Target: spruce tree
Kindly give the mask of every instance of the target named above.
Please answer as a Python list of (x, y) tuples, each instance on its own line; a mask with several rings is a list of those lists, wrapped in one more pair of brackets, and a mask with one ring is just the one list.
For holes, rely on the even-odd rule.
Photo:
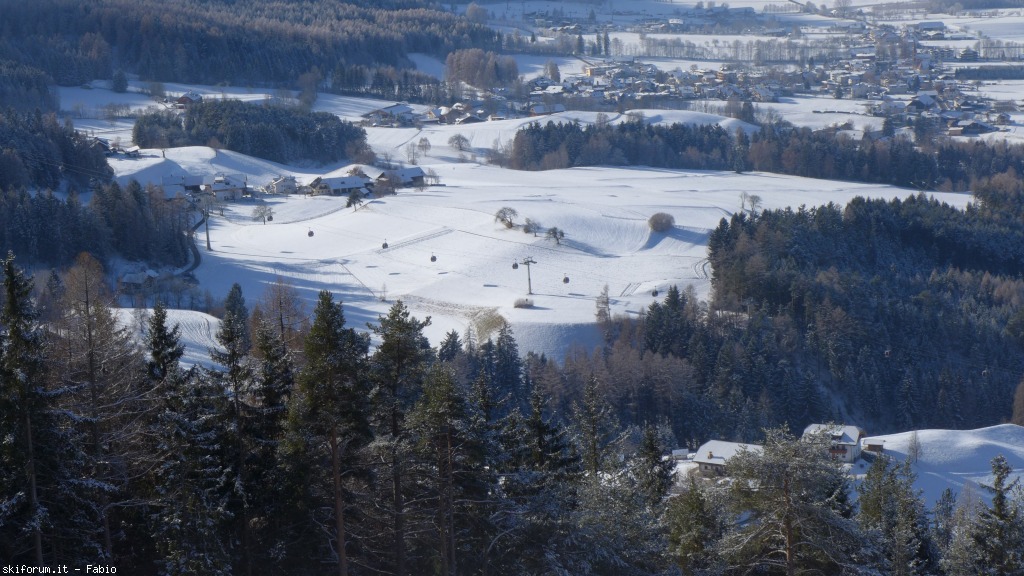
[(37, 322), (37, 314), (31, 300), (31, 282), (15, 264), (13, 254), (9, 254), (3, 262), (3, 306), (0, 312), (0, 439), (0, 513), (0, 556), (9, 562), (22, 562), (40, 567), (53, 558), (45, 558), (43, 531), (49, 529), (54, 519), (50, 517), (44, 502), (44, 494), (50, 486), (45, 471), (50, 463), (45, 456), (57, 446), (46, 446), (55, 439), (51, 427), (55, 424), (50, 415), (50, 397), (43, 385), (44, 368), (43, 333)]
[(259, 322), (255, 329), (253, 354), (255, 363), (251, 393), (250, 417), (243, 421), (243, 432), (251, 444), (244, 459), (251, 489), (251, 523), (253, 527), (254, 549), (259, 565), (269, 560), (287, 514), (283, 509), (287, 498), (281, 493), (285, 485), (278, 463), (280, 443), (283, 436), (289, 400), (295, 386), (295, 373), (290, 354), (278, 331), (269, 322)]
[(450, 365), (436, 362), (429, 370), (424, 383), (423, 393), (409, 417), (421, 466), (420, 470), (426, 489), (422, 497), (427, 504), (422, 509), (426, 526), (431, 526), (421, 548), (428, 550), (426, 564), (438, 566), (437, 573), (451, 576), (471, 572), (481, 564), (473, 554), (459, 553), (478, 540), (475, 530), (487, 529), (487, 520), (479, 514), (488, 507), (479, 506), (488, 500), (495, 485), (487, 471), (488, 429), (474, 421), (472, 406), (467, 400), (470, 395), (457, 381), (457, 377)]
[(154, 475), (155, 494), (150, 521), (156, 547), (159, 574), (167, 576), (184, 576), (192, 574), (234, 575), (230, 550), (231, 516), (229, 509), (230, 484), (235, 480), (233, 470), (225, 464), (222, 452), (223, 444), (228, 441), (225, 423), (221, 417), (226, 409), (227, 400), (217, 380), (205, 372), (194, 370), (184, 371), (174, 367), (161, 381), (159, 387), (162, 403), (159, 414), (151, 430), (151, 435), (156, 439), (159, 458)]
[(31, 297), (32, 282), (15, 264), (13, 255), (9, 254), (3, 262), (3, 292), (0, 296), (0, 409), (0, 452), (0, 559), (41, 567), (56, 562), (83, 563), (94, 561), (101, 546), (97, 537), (95, 492), (82, 489), (90, 484), (87, 475), (92, 465), (83, 448), (86, 444), (74, 413), (64, 409), (63, 404), (71, 392), (53, 381), (53, 365), (47, 357), (54, 353)]
[(1005, 456), (999, 455), (991, 461), (993, 480), (991, 485), (982, 484), (982, 488), (992, 495), (991, 505), (983, 505), (977, 518), (972, 536), (977, 552), (977, 568), (980, 573), (1001, 576), (1018, 575), (1024, 573), (1024, 517), (1021, 510), (1021, 503), (1013, 497), (1015, 490), (1019, 483), (1019, 479), (1008, 481), (1013, 470)]
[(180, 343), (180, 326), (176, 325), (172, 328), (167, 327), (167, 310), (162, 301), (157, 301), (153, 308), (153, 312), (148, 324), (148, 329), (146, 333), (147, 347), (150, 357), (147, 363), (150, 378), (154, 380), (161, 380), (166, 377), (178, 363), (185, 350), (184, 345)]
[[(329, 292), (321, 290), (314, 313), (314, 320), (305, 341), (306, 366), (301, 370), (289, 407), (285, 452), (292, 468), (304, 474), (290, 476), (305, 492), (305, 500), (298, 503), (309, 516), (304, 521), (312, 529), (304, 532), (309, 535), (330, 534), (329, 545), (333, 550), (339, 576), (348, 575), (352, 550), (350, 521), (357, 509), (352, 483), (364, 475), (359, 453), (372, 437), (368, 415), (367, 355), (369, 340), (346, 326), (342, 303), (335, 303)], [(315, 529), (316, 516), (321, 509), (331, 510), (331, 517), (323, 531)]]
[(609, 444), (618, 427), (612, 408), (598, 390), (598, 379), (592, 375), (586, 382), (580, 402), (574, 403), (573, 410), (573, 421), (578, 448), (581, 455), (584, 471), (595, 476), (604, 469), (609, 450)]
[(225, 461), (234, 474), (234, 480), (229, 486), (232, 492), (229, 507), (234, 517), (235, 526), (240, 542), (238, 563), (243, 574), (250, 575), (254, 568), (255, 546), (251, 521), (253, 496), (247, 459), (254, 441), (248, 434), (248, 421), (256, 417), (251, 409), (253, 380), (253, 368), (250, 360), (251, 342), (248, 319), (249, 315), (240, 285), (234, 283), (225, 300), (225, 313), (215, 339), (221, 347), (210, 350), (211, 359), (221, 367), (210, 371), (208, 375), (219, 382), (229, 401), (221, 405), (225, 410), (222, 416), (227, 424), (228, 439), (224, 447)]
[(686, 576), (692, 576), (709, 569), (716, 561), (716, 546), (726, 531), (728, 518), (721, 498), (714, 493), (715, 489), (700, 482), (695, 476), (691, 474), (682, 493), (669, 501), (666, 514), (669, 533), (669, 546), (668, 553)]

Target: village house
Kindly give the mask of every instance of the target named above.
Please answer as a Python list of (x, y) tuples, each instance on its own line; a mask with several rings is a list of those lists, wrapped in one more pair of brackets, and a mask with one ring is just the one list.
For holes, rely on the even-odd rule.
[(860, 457), (861, 451), (861, 441), (866, 435), (865, 431), (857, 426), (837, 424), (810, 424), (803, 430), (802, 439), (817, 434), (828, 434), (831, 443), (830, 455), (835, 459), (845, 463), (852, 463)]
[(425, 172), (420, 166), (414, 166), (410, 167), (385, 171), (377, 180), (385, 180), (397, 187), (413, 186), (414, 187), (423, 185), (425, 181)]
[(293, 194), (297, 192), (298, 188), (295, 176), (287, 175), (289, 176), (278, 176), (271, 181), (265, 188), (265, 192), (272, 194)]
[(717, 440), (711, 440), (701, 445), (694, 454), (693, 461), (698, 467), (698, 474), (707, 477), (719, 477), (727, 475), (727, 462), (741, 451), (748, 450), (759, 454), (763, 452), (763, 447), (758, 445), (729, 442)]
[(362, 117), (368, 123), (372, 125), (409, 124), (415, 120), (415, 115), (413, 109), (409, 105), (401, 103), (397, 103), (392, 105), (363, 114)]
[(351, 175), (347, 176), (323, 177), (316, 177), (309, 185), (310, 193), (316, 195), (322, 194), (338, 196), (347, 196), (353, 192), (357, 191), (361, 191), (365, 192), (365, 188), (372, 186), (372, 181), (368, 177), (361, 175)]
[(203, 98), (201, 95), (193, 91), (189, 91), (176, 98), (174, 102), (178, 108), (184, 108), (188, 106), (202, 102)]
[(209, 179), (204, 178), (203, 192), (212, 195), (217, 202), (240, 200), (247, 192), (247, 176), (243, 174), (218, 174)]

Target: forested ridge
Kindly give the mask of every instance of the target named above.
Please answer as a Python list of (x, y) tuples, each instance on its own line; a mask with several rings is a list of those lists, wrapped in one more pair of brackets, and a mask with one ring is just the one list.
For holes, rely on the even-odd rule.
[[(10, 255), (5, 259), (0, 338), (0, 553), (11, 565), (106, 564), (130, 574), (633, 574), (777, 574), (940, 574), (968, 576), (993, 569), (1012, 574), (1024, 549), (1021, 503), (1006, 459), (993, 459), (989, 500), (947, 492), (929, 511), (914, 488), (910, 465), (878, 456), (868, 468), (855, 505), (848, 471), (829, 455), (829, 430), (799, 441), (784, 428), (756, 419), (747, 425), (768, 427), (750, 434), (764, 449), (742, 451), (729, 462), (730, 483), (682, 478), (671, 498), (674, 464), (663, 457), (683, 430), (686, 444), (728, 433), (721, 426), (748, 418), (718, 419), (743, 403), (741, 390), (700, 398), (701, 349), (711, 352), (720, 338), (696, 335), (708, 331), (749, 335), (717, 347), (718, 366), (724, 357), (762, 362), (770, 328), (753, 328), (781, 321), (750, 317), (748, 329), (703, 314), (700, 307), (674, 289), (642, 322), (609, 318), (609, 347), (593, 356), (575, 355), (563, 367), (533, 355), (522, 358), (508, 325), (484, 342), (452, 332), (434, 348), (422, 336), (430, 318), (416, 319), (400, 301), (368, 327), (378, 343), (346, 322), (343, 305), (323, 290), (311, 315), (294, 289), (280, 280), (250, 306), (236, 283), (224, 300), (213, 369), (182, 367), (179, 333), (159, 303), (145, 319), (142, 344), (112, 314), (113, 299), (98, 261), (83, 253), (70, 269), (35, 290)], [(749, 373), (720, 373), (710, 391), (769, 372), (764, 365)]]
[(209, 84), (224, 82), (240, 85), (288, 84), (315, 68), (325, 75), (349, 65), (408, 67), (407, 53), (423, 52), (443, 57), (456, 48), (492, 48), (501, 44), (498, 33), (425, 2), (345, 2), (334, 0), (293, 2), (258, 0), (251, 2), (161, 2), (154, 0), (107, 0), (85, 3), (66, 0), (45, 0), (29, 3), (7, 2), (0, 4), (0, 56), (46, 71), (59, 85), (74, 85), (111, 76), (119, 68), (148, 80)]

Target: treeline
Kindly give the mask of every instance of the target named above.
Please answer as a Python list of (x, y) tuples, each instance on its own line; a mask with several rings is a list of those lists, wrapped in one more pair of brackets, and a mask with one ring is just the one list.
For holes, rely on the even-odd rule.
[(33, 112), (21, 112), (9, 108), (0, 112), (0, 190), (23, 187), (59, 189), (67, 180), (73, 185), (86, 186), (91, 180), (106, 182), (112, 177), (113, 171), (108, 165), (103, 150), (98, 147), (86, 136), (76, 131), (70, 123), (60, 123), (54, 113), (43, 114), (37, 110)]
[(56, 112), (60, 106), (56, 92), (51, 88), (52, 80), (44, 71), (14, 61), (0, 59), (0, 110), (11, 109), (20, 112), (27, 112), (38, 109), (43, 112)]
[(310, 70), (332, 71), (339, 62), (352, 65), (411, 67), (406, 55), (415, 51), (443, 57), (455, 49), (475, 47), (500, 48), (500, 34), (451, 12), (441, 11), (428, 2), (346, 2), (338, 0), (320, 0), (297, 3), (262, 0), (255, 2), (159, 2), (155, 0), (111, 0), (87, 4), (66, 0), (44, 0), (26, 5), (0, 4), (0, 56), (47, 72), (59, 85), (74, 85), (98, 78), (111, 78), (116, 67), (153, 81), (211, 84), (226, 82), (238, 85), (288, 85)]
[[(763, 212), (752, 216), (743, 211), (722, 222), (710, 236), (708, 248), (716, 308), (743, 315), (749, 329), (769, 332), (765, 340), (793, 342), (786, 365), (809, 373), (820, 387), (844, 406), (850, 418), (880, 430), (977, 427), (1009, 420), (1009, 401), (1024, 369), (1020, 359), (1024, 336), (1024, 227), (1019, 219), (1009, 223), (989, 216), (979, 207), (958, 210), (922, 195), (893, 201), (856, 199), (844, 208), (833, 205)], [(746, 391), (745, 397), (757, 397), (757, 389)]]
[[(0, 420), (5, 440), (0, 456), (0, 553), (10, 563), (33, 565), (106, 563), (133, 574), (367, 574), (583, 574), (748, 573), (752, 565), (773, 573), (885, 573), (910, 560), (924, 573), (965, 575), (1003, 564), (998, 550), (1019, 549), (1021, 502), (1012, 495), (1006, 460), (993, 461), (992, 507), (965, 497), (958, 510), (952, 493), (945, 494), (929, 520), (908, 468), (881, 457), (870, 467), (854, 507), (847, 472), (829, 456), (827, 432), (800, 442), (781, 429), (758, 430), (751, 439), (764, 444), (763, 452), (742, 452), (729, 463), (732, 484), (682, 480), (682, 494), (671, 499), (674, 463), (663, 456), (677, 441), (663, 421), (638, 419), (640, 402), (620, 406), (613, 386), (635, 399), (684, 390), (692, 376), (677, 355), (701, 356), (679, 326), (699, 308), (676, 292), (650, 311), (645, 332), (631, 322), (615, 323), (614, 347), (589, 361), (569, 360), (564, 368), (532, 355), (523, 360), (507, 326), (484, 343), (452, 332), (434, 349), (422, 335), (426, 325), (398, 301), (369, 328), (378, 345), (346, 323), (343, 306), (324, 290), (310, 316), (294, 288), (275, 282), (251, 309), (236, 284), (226, 297), (211, 369), (180, 367), (183, 348), (162, 304), (144, 322), (143, 347), (115, 316), (99, 262), (83, 254), (63, 276), (53, 274), (34, 300), (30, 282), (8, 257), (4, 262), (4, 304), (0, 311)], [(701, 421), (703, 405), (658, 406), (660, 398), (648, 406)], [(772, 560), (789, 548), (789, 572)], [(998, 527), (999, 546), (985, 545)], [(734, 344), (721, 353), (742, 356)], [(719, 387), (737, 379), (723, 375)]]
[(364, 157), (370, 153), (364, 129), (326, 112), (309, 112), (297, 106), (248, 104), (237, 100), (206, 101), (189, 106), (183, 118), (174, 112), (160, 112), (139, 116), (133, 128), (133, 140), (137, 145), (148, 148), (162, 148), (194, 145), (220, 147), (248, 155), (283, 163), (305, 160), (328, 163), (344, 158)]
[[(510, 149), (495, 156), (515, 169), (538, 170), (599, 165), (642, 165), (671, 168), (733, 170), (738, 172), (753, 170), (816, 178), (887, 184), (911, 188), (963, 191), (997, 182), (1004, 182), (1024, 173), (1024, 146), (1002, 142), (929, 140), (937, 128), (922, 120), (913, 126), (921, 144), (917, 145), (905, 137), (891, 136), (896, 127), (887, 121), (884, 130), (889, 137), (853, 139), (831, 130), (814, 131), (808, 128), (795, 128), (783, 123), (765, 124), (749, 135), (741, 129), (731, 135), (718, 125), (647, 125), (639, 118), (614, 125), (602, 122), (582, 127), (577, 123), (533, 123), (517, 132)], [(738, 108), (737, 115), (751, 117), (755, 111), (748, 106)]]
[(578, 122), (558, 123), (550, 121), (543, 125), (535, 122), (517, 132), (506, 160), (510, 168), (528, 170), (541, 170), (606, 164), (613, 165), (645, 165), (657, 167), (700, 169), (726, 169), (730, 167), (734, 148), (731, 136), (719, 125), (692, 125), (674, 124), (670, 126), (649, 124), (640, 119), (612, 125), (595, 124), (582, 127)]
[(69, 266), (79, 253), (88, 252), (103, 260), (115, 256), (156, 265), (182, 266), (189, 260), (187, 207), (183, 198), (168, 199), (159, 187), (142, 188), (138, 182), (133, 181), (123, 187), (115, 183), (96, 186), (93, 190), (91, 202), (83, 205), (74, 192), (63, 199), (46, 190), (31, 194), (23, 189), (0, 192), (0, 251), (18, 253), (26, 264), (59, 268)]

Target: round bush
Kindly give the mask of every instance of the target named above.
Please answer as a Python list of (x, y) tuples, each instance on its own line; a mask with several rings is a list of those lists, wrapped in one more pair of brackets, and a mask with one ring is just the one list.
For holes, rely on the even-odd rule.
[(650, 217), (648, 222), (652, 231), (659, 232), (666, 232), (675, 226), (674, 217), (670, 214), (659, 212)]

